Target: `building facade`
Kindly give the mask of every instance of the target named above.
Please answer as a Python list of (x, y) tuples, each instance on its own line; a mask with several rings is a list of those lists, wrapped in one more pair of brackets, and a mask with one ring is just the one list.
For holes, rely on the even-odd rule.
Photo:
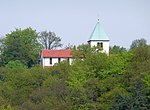
[(42, 50), (41, 55), (41, 61), (43, 68), (50, 67), (54, 66), (56, 63), (60, 63), (62, 61), (67, 60), (69, 64), (71, 64), (73, 60), (72, 54), (72, 50)]

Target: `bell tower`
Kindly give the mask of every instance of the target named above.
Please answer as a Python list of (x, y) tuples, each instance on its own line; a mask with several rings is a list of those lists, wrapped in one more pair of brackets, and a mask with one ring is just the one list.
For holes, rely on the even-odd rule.
[(99, 18), (97, 23), (98, 24), (96, 24), (94, 29), (92, 33), (91, 34), (90, 38), (89, 38), (88, 42), (90, 46), (91, 47), (96, 46), (100, 46), (101, 49), (102, 47), (102, 52), (107, 53), (105, 54), (109, 54), (109, 39), (107, 35), (103, 29), (99, 22)]

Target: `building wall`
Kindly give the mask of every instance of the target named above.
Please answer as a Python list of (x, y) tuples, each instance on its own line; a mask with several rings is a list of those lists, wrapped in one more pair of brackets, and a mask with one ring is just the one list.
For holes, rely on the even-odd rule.
[[(58, 58), (52, 58), (52, 64), (50, 64), (50, 58), (42, 58), (42, 62), (43, 68), (46, 67), (54, 66), (54, 64), (58, 63)], [(60, 58), (60, 61), (68, 60), (68, 58)], [(71, 64), (73, 60), (72, 58), (69, 58), (69, 64)]]
[(106, 52), (104, 53), (109, 54), (109, 41), (91, 41), (89, 42), (91, 47), (96, 46), (97, 46), (97, 43), (103, 43), (103, 52)]

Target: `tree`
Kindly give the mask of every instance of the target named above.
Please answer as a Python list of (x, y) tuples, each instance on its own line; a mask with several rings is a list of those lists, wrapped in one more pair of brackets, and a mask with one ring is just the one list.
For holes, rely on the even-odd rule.
[(115, 102), (112, 107), (113, 108), (108, 109), (111, 110), (148, 110), (150, 107), (150, 105), (148, 104), (150, 104), (146, 95), (147, 94), (147, 90), (146, 89), (140, 80), (140, 77), (139, 79), (135, 81), (135, 83), (133, 87), (131, 87), (131, 95), (127, 95), (123, 96), (117, 95), (115, 101)]
[(3, 43), (3, 38), (0, 38), (0, 66), (3, 66), (3, 58), (2, 54), (4, 49), (3, 45), (2, 41)]
[(26, 66), (22, 64), (19, 60), (15, 60), (17, 61), (9, 61), (7, 65), (5, 66), (8, 68), (26, 68)]
[(2, 38), (0, 38), (0, 56), (2, 52)]
[(11, 32), (10, 34), (6, 34), (6, 36), (3, 40), (2, 38), (2, 53), (1, 53), (2, 55), (1, 60), (3, 64), (7, 64), (10, 61), (20, 60), (21, 62), (29, 67), (33, 65), (34, 64), (38, 63), (38, 59), (40, 48), (41, 50), (41, 45), (38, 43), (37, 38), (37, 34), (36, 30), (34, 30), (31, 28), (28, 28), (24, 29), (16, 29), (16, 30)]
[[(91, 49), (89, 45), (87, 44), (82, 44), (76, 47), (74, 45), (73, 52), (73, 56), (79, 58), (77, 57), (82, 58), (80, 57), (85, 58), (86, 58), (86, 55), (91, 53), (93, 48)], [(94, 47), (94, 49), (95, 49), (95, 48)]]
[(133, 49), (137, 47), (144, 46), (146, 45), (147, 41), (143, 38), (139, 39), (137, 39), (133, 41), (130, 47), (130, 49)]
[[(65, 82), (58, 78), (58, 76), (48, 76), (48, 78), (44, 81), (43, 85), (44, 86), (39, 89), (35, 89), (30, 95), (30, 98), (29, 96), (30, 101), (25, 101), (27, 102), (23, 103), (21, 108), (24, 110), (43, 110), (41, 109), (48, 110), (60, 110), (58, 109), (66, 110), (70, 110), (71, 108), (71, 104), (69, 98), (68, 100), (68, 96), (70, 93)], [(32, 109), (33, 108), (35, 109)]]
[(111, 110), (127, 110), (125, 109), (132, 110), (147, 110), (150, 108), (149, 93), (148, 88), (149, 90), (149, 74), (150, 66), (149, 68), (150, 62), (150, 50), (149, 46), (145, 45), (146, 46), (140, 46), (136, 48), (131, 51), (133, 54), (132, 58), (128, 64), (127, 69), (126, 67), (125, 73), (122, 78), (122, 80), (121, 80), (124, 85), (124, 87), (130, 94), (130, 95), (123, 97), (117, 96), (115, 101), (114, 105), (113, 105)]
[(69, 44), (65, 46), (64, 49), (68, 50), (69, 49), (74, 49), (75, 45), (73, 45), (69, 43), (67, 43)]
[(118, 54), (128, 51), (123, 47), (122, 47), (114, 45), (113, 47), (110, 47), (110, 54)]
[(38, 37), (38, 41), (42, 44), (45, 49), (54, 49), (62, 46), (61, 42), (61, 38), (57, 36), (56, 35), (54, 32), (52, 32), (48, 31), (50, 32), (44, 31), (40, 33)]

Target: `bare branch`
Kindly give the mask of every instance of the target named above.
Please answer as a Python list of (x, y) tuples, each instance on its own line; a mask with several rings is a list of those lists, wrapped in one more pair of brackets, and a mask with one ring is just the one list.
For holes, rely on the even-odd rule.
[(38, 41), (43, 45), (45, 49), (55, 49), (59, 47), (62, 47), (61, 40), (61, 38), (57, 36), (56, 35), (54, 32), (52, 32), (48, 31), (50, 32), (44, 31), (43, 32), (42, 31), (38, 37)]

